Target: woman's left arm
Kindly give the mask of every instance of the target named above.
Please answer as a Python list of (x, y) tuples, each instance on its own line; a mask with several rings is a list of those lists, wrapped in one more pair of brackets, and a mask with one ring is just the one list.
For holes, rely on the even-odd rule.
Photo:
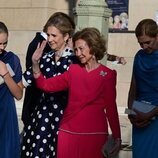
[(115, 144), (110, 153), (111, 156), (117, 154), (121, 148), (121, 133), (119, 119), (117, 108), (116, 101), (116, 71), (112, 71), (114, 72), (112, 73), (110, 78), (109, 79), (106, 84), (108, 85), (105, 86), (106, 90), (106, 103), (107, 101), (106, 113), (109, 123), (112, 133), (113, 136), (115, 140)]
[(113, 71), (110, 75), (108, 79), (105, 84), (105, 101), (107, 105), (106, 106), (106, 112), (107, 118), (109, 122), (110, 127), (114, 138), (119, 138), (121, 137), (120, 130), (120, 124), (118, 114), (116, 102), (116, 71)]
[(0, 74), (2, 78), (3, 78), (5, 83), (14, 97), (18, 100), (20, 100), (22, 98), (23, 94), (23, 88), (22, 81), (21, 81), (18, 83), (15, 82), (9, 73), (9, 71), (7, 69), (6, 64), (1, 61), (0, 62)]

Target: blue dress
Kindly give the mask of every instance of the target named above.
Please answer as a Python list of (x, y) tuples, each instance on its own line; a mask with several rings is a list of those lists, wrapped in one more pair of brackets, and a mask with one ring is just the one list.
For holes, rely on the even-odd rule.
[[(59, 122), (60, 122), (62, 115), (66, 105), (67, 105), (67, 97), (68, 93), (67, 91), (63, 91), (61, 92), (51, 93), (47, 93), (43, 92), (40, 97), (36, 99), (36, 103), (35, 108), (30, 117), (30, 121), (26, 127), (24, 127), (24, 132), (21, 153), (21, 157), (23, 158), (27, 157), (32, 158), (56, 158), (57, 137), (58, 133)], [(55, 62), (55, 53), (52, 51), (43, 55), (40, 62), (40, 69), (47, 79), (48, 78), (58, 75), (59, 75), (66, 71), (71, 63), (77, 63), (78, 61), (76, 57), (70, 48), (66, 48), (63, 53), (63, 54), (57, 62)], [(27, 82), (27, 83), (31, 85), (33, 83), (32, 76), (31, 68), (28, 72), (28, 70), (24, 73), (24, 77)]]
[[(135, 57), (133, 69), (133, 73), (136, 81), (136, 93), (137, 97), (136, 100), (149, 102), (154, 105), (158, 106), (158, 51), (154, 51), (150, 54), (148, 54), (143, 50), (138, 51), (138, 52)], [(156, 119), (152, 121), (149, 125), (143, 128), (137, 128), (133, 126), (132, 142), (133, 140), (133, 158), (158, 158), (158, 119), (156, 116)]]
[[(20, 157), (19, 152), (20, 154), (20, 144), (19, 133), (18, 122), (15, 104), (14, 98), (5, 83), (2, 83), (0, 86), (0, 158), (18, 158)], [(11, 52), (2, 52), (4, 53), (0, 54), (0, 60), (4, 62), (5, 63), (9, 63), (15, 74), (13, 78), (16, 83), (20, 82), (22, 79), (22, 71), (19, 58), (14, 54)]]

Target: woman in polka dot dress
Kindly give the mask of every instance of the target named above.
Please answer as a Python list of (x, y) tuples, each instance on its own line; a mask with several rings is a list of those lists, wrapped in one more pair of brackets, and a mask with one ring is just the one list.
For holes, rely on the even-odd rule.
[[(67, 103), (67, 91), (61, 91), (63, 92), (51, 93), (47, 93), (43, 92), (40, 98), (37, 98), (36, 106), (30, 117), (30, 121), (26, 127), (24, 127), (23, 140), (21, 148), (21, 157), (23, 158), (27, 157), (32, 158), (57, 158), (56, 153), (57, 139), (59, 123), (61, 119), (64, 110)], [(50, 77), (59, 75), (68, 70), (70, 63), (77, 63), (78, 61), (72, 50), (68, 45), (68, 41), (69, 41), (74, 31), (75, 27), (74, 23), (69, 16), (61, 12), (57, 12), (51, 16), (47, 22), (44, 27), (48, 36), (48, 42), (52, 50), (48, 53), (44, 53), (44, 54), (40, 61), (40, 69), (46, 78), (50, 78)], [(32, 68), (24, 72), (24, 78), (27, 84), (31, 85), (33, 77)]]

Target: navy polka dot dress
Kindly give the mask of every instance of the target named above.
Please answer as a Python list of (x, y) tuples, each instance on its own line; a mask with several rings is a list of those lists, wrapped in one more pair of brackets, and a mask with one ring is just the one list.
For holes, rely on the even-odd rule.
[[(31, 122), (24, 129), (22, 146), (21, 147), (21, 157), (24, 158), (26, 157), (31, 158), (56, 158), (56, 155), (57, 139), (59, 123), (61, 119), (63, 112), (67, 104), (67, 91), (63, 91), (61, 92), (51, 93), (47, 93), (43, 92), (40, 98), (37, 98), (37, 102), (34, 111), (31, 115)], [(77, 63), (78, 61), (70, 48), (66, 48), (63, 53), (59, 60), (55, 63), (55, 56), (54, 52), (50, 52), (43, 55), (40, 62), (40, 68), (45, 77), (48, 78), (59, 75), (66, 71), (71, 63)], [(28, 84), (32, 84), (32, 70), (30, 69), (31, 70), (24, 73), (24, 77)]]

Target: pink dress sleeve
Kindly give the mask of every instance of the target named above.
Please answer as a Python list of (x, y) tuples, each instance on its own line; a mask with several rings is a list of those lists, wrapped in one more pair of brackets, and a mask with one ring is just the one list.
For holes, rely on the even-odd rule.
[(42, 73), (39, 77), (39, 78), (36, 79), (36, 84), (38, 88), (46, 92), (56, 92), (68, 89), (68, 86), (69, 82), (68, 84), (69, 78), (68, 71), (66, 71), (66, 72), (58, 76), (53, 77), (46, 79), (43, 75)]
[(105, 95), (108, 94), (108, 97), (105, 97), (107, 104), (106, 109), (106, 113), (107, 117), (112, 133), (113, 137), (116, 138), (121, 138), (120, 125), (118, 114), (116, 102), (116, 71), (113, 71), (111, 74), (111, 76), (105, 85), (106, 92)]

